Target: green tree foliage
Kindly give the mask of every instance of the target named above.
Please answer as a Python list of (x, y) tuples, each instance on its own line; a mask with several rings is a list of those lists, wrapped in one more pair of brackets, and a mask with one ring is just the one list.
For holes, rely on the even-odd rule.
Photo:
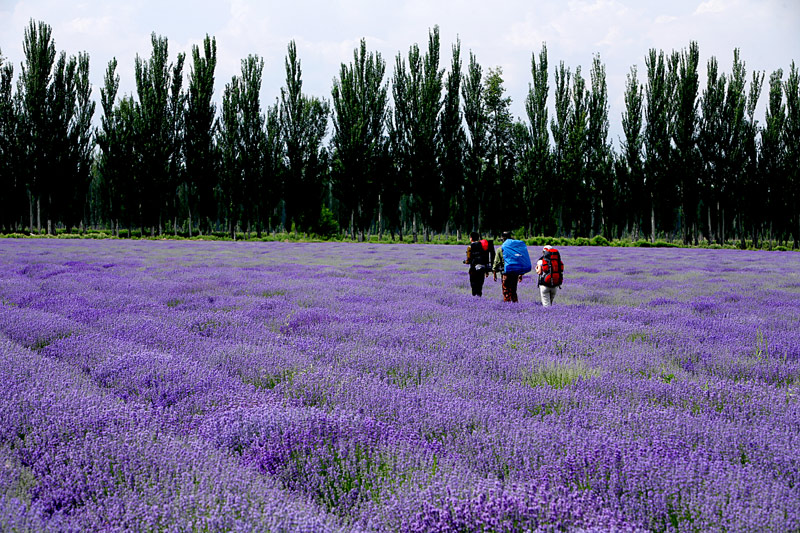
[(791, 195), (786, 164), (785, 128), (786, 120), (786, 110), (783, 94), (782, 68), (772, 72), (769, 80), (768, 97), (764, 128), (761, 133), (759, 176), (760, 188), (758, 197), (764, 198), (763, 207), (769, 218), (761, 220), (766, 235), (770, 226), (781, 243), (786, 238), (791, 230), (790, 219), (791, 221), (790, 205), (787, 200)]
[(637, 67), (633, 66), (627, 76), (625, 96), (625, 109), (622, 116), (622, 128), (624, 137), (621, 141), (622, 152), (619, 157), (620, 161), (616, 171), (618, 193), (617, 200), (621, 210), (627, 214), (625, 218), (625, 227), (635, 240), (639, 240), (639, 232), (644, 226), (645, 212), (643, 208), (645, 204), (645, 186), (643, 164), (643, 146), (644, 142), (643, 121), (643, 114), (644, 88), (638, 80)]
[(789, 211), (792, 215), (789, 220), (790, 228), (789, 232), (793, 235), (794, 246), (797, 247), (800, 239), (800, 193), (800, 74), (796, 65), (793, 60), (790, 68), (787, 80), (784, 85), (784, 90), (786, 98), (786, 118), (784, 130), (784, 144), (786, 148), (786, 180), (788, 184), (787, 192), (791, 192), (786, 200), (790, 207)]
[(670, 130), (673, 110), (673, 97), (676, 84), (676, 73), (679, 55), (675, 52), (667, 58), (664, 53), (651, 49), (646, 59), (647, 74), (645, 114), (646, 120), (644, 141), (645, 155), (645, 193), (650, 210), (650, 218), (649, 231), (651, 240), (655, 241), (657, 228), (671, 223), (673, 210), (676, 202), (676, 191), (672, 186), (670, 169), (672, 154)]
[(452, 47), (452, 56), (451, 65), (445, 80), (445, 91), (440, 124), (440, 146), (441, 152), (439, 156), (442, 177), (440, 193), (437, 197), (439, 201), (433, 208), (433, 212), (436, 217), (433, 222), (435, 227), (444, 227), (448, 232), (450, 228), (465, 228), (468, 224), (466, 205), (466, 191), (464, 187), (464, 160), (466, 139), (463, 127), (463, 116), (461, 104), (462, 70), (460, 41)]
[(137, 185), (140, 183), (141, 163), (141, 152), (138, 146), (138, 136), (141, 129), (139, 123), (141, 116), (138, 105), (130, 95), (117, 100), (119, 85), (119, 77), (116, 73), (117, 59), (112, 59), (108, 64), (101, 93), (101, 105), (103, 109), (103, 115), (97, 137), (99, 152), (96, 164), (98, 188), (101, 192), (100, 197), (106, 201), (106, 208), (100, 212), (100, 218), (107, 220), (118, 236), (120, 226), (125, 226), (130, 233), (133, 227), (141, 222), (141, 195)]
[(760, 213), (764, 206), (752, 201), (753, 198), (758, 198), (761, 194), (760, 185), (759, 159), (757, 142), (760, 129), (758, 122), (755, 116), (756, 107), (763, 87), (764, 72), (753, 71), (749, 87), (746, 108), (746, 115), (743, 126), (741, 141), (744, 162), (742, 177), (740, 183), (739, 192), (736, 196), (736, 218), (739, 237), (744, 240), (748, 232), (754, 242), (758, 242), (761, 229), (760, 220), (764, 216)]
[(186, 179), (182, 185), (190, 237), (192, 232), (193, 220), (197, 219), (200, 228), (207, 233), (211, 232), (212, 223), (217, 217), (215, 191), (217, 184), (218, 156), (214, 142), (214, 130), (216, 110), (213, 99), (217, 53), (216, 40), (206, 35), (202, 50), (196, 45), (192, 47), (192, 63), (188, 81), (188, 89), (185, 122), (184, 152), (186, 171)]
[(283, 216), (280, 210), (283, 195), (282, 186), (285, 172), (286, 150), (281, 130), (279, 103), (275, 103), (265, 110), (265, 124), (264, 181), (262, 185), (264, 217), (264, 222), (267, 228), (275, 228), (282, 225)]
[(467, 227), (478, 229), (483, 228), (490, 188), (485, 179), (484, 168), (486, 164), (487, 150), (487, 118), (485, 108), (483, 78), (482, 68), (474, 54), (470, 52), (470, 60), (466, 77), (462, 87), (463, 109), (467, 136), (464, 161), (465, 175), (464, 185), (465, 189), (467, 220)]
[[(749, 104), (754, 113), (763, 77), (755, 76), (748, 100), (745, 66), (741, 59), (737, 48), (734, 52), (733, 68), (730, 75), (719, 74), (716, 58), (709, 59), (707, 87), (703, 94), (701, 105), (702, 115), (699, 145), (702, 159), (704, 183), (701, 200), (705, 205), (708, 239), (721, 243), (726, 240), (726, 232), (743, 233), (742, 221), (737, 215), (737, 207), (741, 204), (737, 196), (743, 195), (746, 189), (747, 169), (754, 171), (755, 161), (748, 163), (748, 142), (745, 137), (749, 134), (754, 135), (757, 130), (754, 122), (748, 124), (747, 116)], [(733, 225), (738, 218), (739, 228)]]
[(48, 25), (31, 21), (25, 32), (23, 45), (25, 58), (18, 84), (17, 93), (21, 106), (19, 146), (22, 151), (21, 169), (25, 171), (24, 179), (29, 197), (30, 215), (30, 228), (33, 232), (35, 211), (37, 232), (41, 232), (41, 213), (42, 195), (47, 193), (49, 188), (49, 172), (54, 166), (52, 160), (53, 156), (51, 130), (52, 118), (50, 100), (52, 93), (52, 73), (56, 54), (55, 45), (52, 39), (52, 30)]
[(182, 89), (184, 54), (178, 54), (175, 64), (168, 64), (168, 39), (151, 35), (152, 51), (150, 59), (146, 62), (137, 55), (135, 62), (135, 76), (138, 99), (137, 148), (142, 172), (137, 177), (137, 186), (141, 203), (140, 223), (143, 233), (145, 227), (152, 228), (151, 233), (157, 227), (160, 234), (163, 230), (163, 224), (170, 219), (175, 209), (174, 201), (177, 196), (178, 173), (181, 168), (181, 140), (180, 135), (184, 109), (184, 96)]
[(438, 25), (429, 34), (428, 49), (423, 56), (417, 44), (412, 45), (408, 54), (408, 67), (402, 56), (398, 53), (393, 84), (394, 113), (389, 124), (391, 148), (398, 169), (400, 191), (404, 195), (407, 208), (407, 218), (411, 220), (413, 236), (416, 241), (419, 223), (424, 224), (426, 235), (434, 218), (433, 207), (440, 189), (439, 145), (440, 119), (444, 70), (439, 69), (440, 38)]
[(588, 98), (588, 108), (586, 172), (585, 188), (589, 196), (589, 217), (588, 226), (592, 235), (603, 235), (607, 238), (611, 238), (611, 216), (616, 210), (614, 209), (615, 199), (613, 187), (613, 156), (609, 140), (608, 97), (605, 67), (598, 56), (594, 56), (590, 74), (591, 88)]
[(573, 77), (571, 114), (568, 120), (568, 149), (566, 153), (566, 173), (565, 178), (567, 195), (565, 224), (570, 235), (579, 236), (587, 236), (590, 230), (588, 218), (590, 212), (591, 196), (586, 179), (586, 169), (588, 146), (589, 95), (586, 89), (586, 82), (578, 66)]
[(96, 105), (91, 96), (89, 57), (86, 53), (81, 53), (75, 58), (71, 58), (67, 64), (65, 71), (67, 79), (64, 85), (64, 105), (60, 109), (60, 128), (55, 137), (62, 140), (64, 144), (59, 156), (60, 178), (52, 187), (53, 192), (50, 201), (53, 211), (52, 223), (60, 219), (68, 229), (77, 226), (86, 219), (85, 202), (91, 181), (91, 173), (95, 132), (92, 123)]
[(51, 234), (55, 220), (61, 220), (69, 226), (77, 223), (84, 218), (84, 202), (89, 182), (93, 132), (91, 124), (95, 104), (91, 99), (91, 86), (89, 82), (89, 57), (85, 54), (68, 57), (64, 51), (57, 57), (51, 29), (48, 25), (31, 21), (24, 37), (25, 61), (18, 84), (18, 98), (21, 106), (20, 125), (17, 148), (21, 151), (20, 168), (25, 170), (25, 180), (30, 201), (30, 228), (34, 227), (34, 209), (36, 213), (36, 229), (41, 232), (42, 218), (46, 220), (47, 232)]
[(745, 65), (740, 58), (739, 50), (737, 48), (734, 52), (734, 60), (733, 69), (729, 78), (723, 111), (723, 128), (722, 148), (724, 156), (724, 172), (720, 174), (720, 209), (718, 213), (718, 233), (720, 242), (724, 242), (726, 238), (726, 230), (730, 229), (730, 222), (735, 214), (737, 200), (736, 196), (742, 193), (742, 186), (746, 164), (746, 154), (743, 137), (746, 130), (746, 108), (747, 102)]
[(285, 61), (286, 79), (286, 87), (281, 89), (280, 112), (281, 129), (286, 147), (286, 167), (283, 190), (287, 225), (294, 223), (298, 229), (312, 231), (319, 218), (326, 177), (327, 153), (322, 144), (326, 134), (329, 109), (328, 103), (318, 98), (305, 95), (302, 91), (302, 73), (295, 42), (291, 41), (288, 47), (288, 54)]
[(547, 47), (531, 57), (531, 81), (525, 101), (525, 119), (512, 119), (501, 68), (484, 70), (472, 52), (462, 73), (461, 42), (454, 43), (449, 70), (441, 69), (439, 27), (429, 30), (426, 51), (415, 45), (397, 56), (391, 78), (379, 53), (368, 53), (363, 39), (350, 64), (343, 64), (332, 85), (332, 135), (327, 137), (329, 103), (303, 93), (302, 75), (295, 42), (289, 43), (285, 64), (286, 83), (274, 105), (263, 107), (260, 96), (264, 61), (249, 55), (221, 95), (221, 104), (214, 102), (216, 41), (209, 36), (193, 47), (187, 89), (183, 89), (183, 54), (170, 64), (166, 39), (153, 34), (150, 58), (135, 58), (135, 94), (120, 95), (116, 59), (109, 62), (99, 100), (104, 114), (95, 133), (88, 55), (57, 53), (49, 25), (31, 21), (24, 34), (24, 61), (15, 85), (13, 67), (0, 55), (0, 228), (4, 231), (54, 231), (91, 224), (159, 234), (170, 227), (176, 233), (255, 232), (296, 229), (330, 236), (344, 226), (351, 235), (423, 233), (478, 230), (488, 235), (509, 228), (521, 233), (580, 237), (680, 239), (686, 242), (800, 244), (798, 132), (800, 101), (797, 67), (770, 75), (764, 124), (757, 113), (765, 73), (747, 73), (737, 48), (730, 73), (721, 71), (715, 57), (708, 60), (706, 82), (701, 94), (697, 42), (678, 52), (649, 51), (645, 58), (647, 74), (643, 85), (634, 66), (627, 76), (618, 153), (609, 140), (609, 98), (604, 64), (595, 55), (588, 79), (561, 63), (553, 72), (554, 99), (550, 103)]
[(521, 177), (526, 216), (530, 223), (530, 229), (534, 233), (551, 235), (555, 233), (555, 214), (550, 192), (553, 177), (552, 172), (550, 137), (548, 126), (548, 110), (547, 103), (549, 90), (548, 77), (548, 60), (546, 44), (543, 44), (539, 56), (538, 64), (535, 53), (531, 57), (531, 68), (532, 80), (525, 103), (526, 114), (529, 122), (527, 139), (528, 143), (525, 156), (521, 158), (518, 173)]
[(513, 123), (510, 112), (511, 98), (506, 96), (502, 68), (489, 69), (484, 81), (484, 109), (486, 114), (487, 138), (486, 166), (484, 170), (484, 177), (489, 188), (485, 225), (491, 230), (500, 231), (513, 227), (517, 227), (522, 220), (520, 205), (522, 198), (521, 189), (516, 186), (514, 175), (515, 163), (514, 150)]
[(252, 55), (242, 62), (242, 74), (238, 96), (239, 132), (238, 139), (240, 143), (239, 152), (240, 162), (242, 198), (241, 215), (243, 228), (249, 233), (254, 227), (257, 235), (261, 236), (262, 224), (263, 199), (266, 192), (264, 185), (264, 163), (266, 144), (265, 117), (260, 106), (260, 95), (264, 64), (262, 59)]
[(240, 81), (238, 77), (234, 76), (224, 89), (221, 110), (221, 115), (218, 120), (217, 135), (217, 144), (221, 160), (221, 168), (219, 188), (219, 194), (220, 208), (225, 219), (229, 225), (228, 230), (235, 239), (236, 228), (243, 189), (241, 174), (239, 115), (239, 101)]
[(339, 78), (334, 80), (332, 95), (333, 107), (332, 166), (335, 189), (347, 224), (353, 237), (357, 229), (362, 236), (380, 214), (381, 174), (385, 170), (387, 153), (386, 124), (388, 109), (388, 86), (384, 81), (385, 63), (379, 53), (368, 53), (365, 40), (361, 40), (359, 49), (355, 50), (353, 62), (349, 65), (341, 64)]
[(0, 50), (0, 202), (0, 229), (7, 232), (14, 231), (21, 225), (21, 221), (25, 213), (20, 208), (26, 204), (25, 191), (19, 160), (19, 151), (20, 145), (17, 140), (19, 115), (12, 91), (13, 66), (6, 62)]
[(589, 115), (589, 94), (586, 89), (586, 83), (578, 66), (574, 74), (561, 62), (555, 73), (555, 115), (551, 123), (554, 145), (554, 165), (555, 177), (552, 198), (556, 207), (557, 233), (578, 236), (586, 235), (590, 230), (590, 196), (586, 179)]
[(259, 236), (263, 225), (264, 198), (267, 192), (264, 179), (267, 142), (266, 118), (261, 109), (259, 96), (261, 90), (264, 62), (257, 56), (250, 55), (241, 63), (241, 76), (234, 76), (230, 83), (226, 85), (223, 97), (222, 112), (218, 128), (218, 144), (222, 158), (223, 178), (220, 191), (231, 234), (235, 239), (236, 227), (240, 224), (242, 230), (249, 232), (254, 229)]
[(674, 104), (674, 111), (672, 127), (672, 136), (675, 148), (672, 169), (677, 181), (679, 200), (679, 223), (683, 242), (688, 244), (692, 239), (696, 242), (699, 220), (699, 190), (700, 156), (698, 148), (699, 104), (699, 76), (698, 72), (699, 60), (699, 48), (696, 42), (691, 42), (688, 49), (681, 52)]
[(712, 215), (718, 211), (720, 196), (722, 192), (722, 183), (725, 166), (723, 147), (724, 139), (724, 112), (726, 79), (724, 75), (719, 75), (717, 59), (713, 57), (708, 61), (707, 74), (707, 85), (703, 93), (701, 104), (702, 115), (699, 144), (703, 168), (702, 178), (701, 205), (705, 207), (706, 223), (707, 231), (706, 236), (709, 241), (715, 241), (715, 225), (712, 221)]
[(572, 114), (572, 104), (570, 96), (571, 73), (562, 60), (555, 72), (555, 113), (551, 123), (551, 129), (553, 140), (553, 170), (554, 174), (553, 185), (550, 190), (550, 198), (553, 205), (556, 228), (556, 234), (564, 235), (565, 203), (570, 193), (568, 189), (570, 138), (570, 122)]

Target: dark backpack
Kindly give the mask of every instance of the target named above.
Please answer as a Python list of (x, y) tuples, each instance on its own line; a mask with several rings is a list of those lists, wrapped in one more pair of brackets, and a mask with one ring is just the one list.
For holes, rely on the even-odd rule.
[(549, 287), (559, 287), (563, 282), (563, 277), (564, 265), (561, 260), (559, 251), (555, 248), (551, 248), (545, 252), (540, 259), (542, 263), (541, 273), (538, 281), (539, 285), (543, 285)]
[(518, 274), (522, 275), (531, 271), (531, 262), (526, 243), (520, 240), (506, 239), (502, 244), (504, 267), (504, 272), (508, 274)]
[(495, 252), (493, 241), (484, 239), (483, 240), (470, 243), (471, 251), (470, 249), (471, 266), (476, 270), (491, 270), (491, 266), (494, 260)]

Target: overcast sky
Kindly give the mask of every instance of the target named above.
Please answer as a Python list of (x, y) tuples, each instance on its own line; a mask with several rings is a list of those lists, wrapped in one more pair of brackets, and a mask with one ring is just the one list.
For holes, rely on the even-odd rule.
[(625, 79), (632, 65), (638, 65), (640, 82), (645, 80), (644, 57), (650, 48), (667, 51), (685, 49), (692, 40), (698, 41), (703, 81), (708, 59), (715, 55), (723, 72), (730, 72), (734, 48), (739, 47), (749, 75), (753, 70), (766, 70), (766, 78), (779, 67), (787, 72), (793, 60), (800, 64), (800, 0), (705, 0), (640, 1), (624, 0), (496, 0), (492, 1), (412, 0), (337, 0), (321, 1), (299, 0), (266, 1), (246, 0), (128, 0), (121, 2), (94, 0), (61, 1), (55, 0), (0, 0), (0, 50), (19, 75), (24, 31), (31, 19), (51, 25), (57, 50), (72, 55), (84, 50), (89, 53), (96, 100), (109, 59), (117, 57), (122, 93), (134, 93), (134, 60), (137, 54), (148, 59), (151, 51), (150, 37), (153, 32), (168, 39), (171, 62), (182, 51), (189, 57), (192, 45), (201, 44), (206, 34), (216, 37), (218, 50), (217, 102), (226, 83), (240, 71), (241, 60), (251, 53), (264, 58), (263, 103), (273, 104), (285, 82), (284, 61), (289, 40), (295, 40), (301, 62), (305, 93), (330, 99), (330, 88), (342, 62), (350, 62), (361, 38), (366, 38), (368, 50), (380, 52), (387, 64), (387, 80), (391, 77), (397, 52), (405, 56), (414, 42), (425, 50), (430, 27), (440, 26), (442, 67), (449, 67), (451, 46), (460, 38), (465, 65), (471, 50), (485, 70), (501, 66), (514, 117), (524, 117), (524, 101), (531, 78), (530, 69), (531, 56), (546, 42), (550, 67), (550, 105), (553, 98), (553, 71), (560, 61), (574, 71), (578, 65), (588, 80), (593, 56), (598, 53), (607, 70), (611, 129), (615, 144), (619, 135)]

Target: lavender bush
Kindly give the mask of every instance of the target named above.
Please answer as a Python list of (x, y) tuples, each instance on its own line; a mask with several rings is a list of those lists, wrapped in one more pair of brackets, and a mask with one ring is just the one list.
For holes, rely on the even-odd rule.
[(800, 255), (794, 253), (665, 249), (563, 248), (567, 279), (552, 308), (540, 307), (533, 278), (520, 283), (520, 304), (503, 304), (499, 285), (487, 280), (482, 300), (471, 296), (460, 247), (410, 245), (0, 240), (0, 530), (519, 531), (615, 531), (799, 530), (800, 519)]

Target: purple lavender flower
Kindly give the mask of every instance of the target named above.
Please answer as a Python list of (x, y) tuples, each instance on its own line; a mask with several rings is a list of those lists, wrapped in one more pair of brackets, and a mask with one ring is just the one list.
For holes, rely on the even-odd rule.
[(493, 531), (800, 530), (800, 341), (797, 254), (719, 250), (562, 247), (567, 279), (554, 307), (542, 309), (532, 279), (519, 284), (520, 305), (503, 305), (499, 285), (487, 282), (482, 300), (472, 299), (460, 247), (339, 243), (219, 243), (209, 242), (2, 240), (0, 244), (0, 530), (108, 530)]

